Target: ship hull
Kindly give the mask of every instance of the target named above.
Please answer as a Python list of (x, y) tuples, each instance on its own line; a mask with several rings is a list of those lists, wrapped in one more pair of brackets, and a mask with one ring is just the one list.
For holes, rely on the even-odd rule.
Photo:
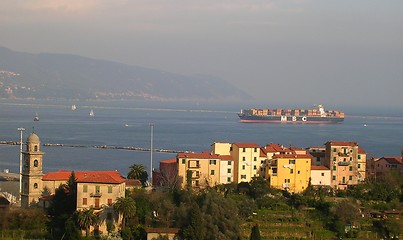
[(300, 124), (331, 124), (340, 123), (344, 121), (344, 118), (336, 117), (332, 117), (310, 116), (272, 116), (268, 115), (264, 116), (248, 115), (239, 113), (238, 115), (240, 119), (240, 122), (251, 123), (277, 123)]

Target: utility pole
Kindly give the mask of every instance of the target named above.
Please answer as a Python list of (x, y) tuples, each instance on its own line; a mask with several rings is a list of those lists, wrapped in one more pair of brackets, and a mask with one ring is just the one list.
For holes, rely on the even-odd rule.
[(150, 123), (151, 131), (150, 149), (150, 186), (152, 186), (152, 182), (153, 178), (152, 173), (153, 175), (153, 138), (154, 124), (152, 123)]
[(19, 165), (19, 190), (20, 196), (19, 194), (19, 199), (21, 202), (22, 188), (22, 152), (23, 148), (22, 135), (23, 131), (25, 131), (25, 128), (19, 128), (16, 130), (20, 131), (20, 148)]

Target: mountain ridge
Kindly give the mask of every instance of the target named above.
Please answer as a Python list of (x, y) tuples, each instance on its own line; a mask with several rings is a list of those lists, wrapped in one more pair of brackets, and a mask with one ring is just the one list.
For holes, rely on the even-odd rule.
[(220, 101), (229, 102), (248, 101), (253, 99), (249, 94), (222, 80), (214, 77), (203, 75), (185, 75), (149, 68), (129, 65), (112, 61), (95, 59), (69, 54), (40, 53), (35, 54), (14, 51), (0, 46), (0, 98), (61, 99), (75, 99), (86, 100), (101, 99), (105, 100), (126, 99), (138, 99), (168, 101)]

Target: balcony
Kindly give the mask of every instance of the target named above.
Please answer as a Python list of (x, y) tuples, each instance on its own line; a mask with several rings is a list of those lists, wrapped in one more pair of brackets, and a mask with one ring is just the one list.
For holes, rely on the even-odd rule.
[(350, 162), (346, 161), (342, 161), (338, 162), (338, 165), (341, 166), (346, 166), (350, 165)]
[(339, 151), (338, 156), (342, 157), (346, 157), (350, 156), (350, 153), (349, 152), (345, 153), (340, 152)]
[(100, 192), (96, 192), (94, 193), (90, 193), (90, 197), (101, 197), (102, 195), (102, 193)]
[(192, 179), (199, 179), (200, 178), (200, 174), (197, 174), (193, 175), (192, 173)]

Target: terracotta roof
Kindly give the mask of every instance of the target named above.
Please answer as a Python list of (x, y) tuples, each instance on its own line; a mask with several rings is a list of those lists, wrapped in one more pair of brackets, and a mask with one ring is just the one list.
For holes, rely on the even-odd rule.
[(248, 143), (239, 142), (235, 143), (232, 143), (235, 145), (239, 147), (240, 148), (260, 148), (260, 146), (258, 144), (254, 143)]
[(378, 160), (384, 159), (390, 164), (402, 164), (402, 157), (386, 157), (386, 156), (381, 158)]
[(311, 168), (311, 170), (331, 170), (325, 166), (316, 166), (312, 165)]
[[(74, 171), (74, 173), (78, 183), (112, 183), (116, 184), (123, 183), (125, 180), (118, 171)], [(72, 171), (60, 170), (62, 171), (54, 172), (50, 172), (44, 175), (43, 174), (42, 180), (47, 181), (66, 181), (70, 178), (71, 174)]]
[(307, 158), (311, 159), (312, 156), (309, 154), (274, 154), (273, 159), (284, 158), (294, 158), (298, 159), (299, 158)]
[(172, 164), (177, 162), (177, 160), (175, 159), (170, 159), (166, 160), (161, 160), (160, 163), (167, 164)]
[(358, 146), (357, 142), (340, 142), (334, 141), (330, 141), (326, 143), (326, 145), (329, 144), (333, 146)]
[(126, 187), (136, 187), (141, 188), (142, 186), (141, 181), (137, 179), (126, 179), (125, 181)]
[(277, 144), (269, 144), (265, 146), (265, 149), (267, 153), (270, 152), (270, 153), (281, 152), (285, 152), (290, 151), (289, 149), (281, 145)]
[(260, 148), (260, 157), (266, 157), (267, 155), (267, 154), (264, 148)]
[(229, 161), (233, 161), (232, 157), (229, 155), (220, 155), (220, 159), (223, 160)]
[(206, 159), (218, 159), (221, 157), (217, 154), (213, 154), (208, 152), (204, 152), (202, 153), (179, 153), (177, 154), (177, 158), (189, 158)]

